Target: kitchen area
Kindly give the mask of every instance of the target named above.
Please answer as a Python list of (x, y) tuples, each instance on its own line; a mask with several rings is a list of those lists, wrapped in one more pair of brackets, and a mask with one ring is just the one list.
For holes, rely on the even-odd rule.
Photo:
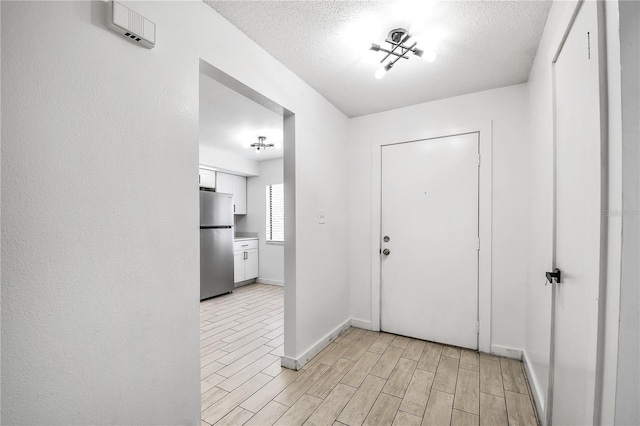
[(282, 148), (283, 128), (282, 116), (227, 87), (201, 71), (200, 76), (200, 129), (199, 134), (200, 156), (199, 167), (201, 300), (231, 293), (236, 288), (255, 283), (284, 286), (284, 235), (283, 152)]

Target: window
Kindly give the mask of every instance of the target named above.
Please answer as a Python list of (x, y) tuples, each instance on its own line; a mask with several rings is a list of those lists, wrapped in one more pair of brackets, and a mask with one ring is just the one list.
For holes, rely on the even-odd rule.
[(266, 242), (284, 242), (284, 186), (281, 182), (280, 184), (266, 185)]

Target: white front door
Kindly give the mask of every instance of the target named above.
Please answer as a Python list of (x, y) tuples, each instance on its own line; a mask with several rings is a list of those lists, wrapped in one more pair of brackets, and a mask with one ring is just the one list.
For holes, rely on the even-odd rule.
[(478, 347), (477, 329), (478, 313), (478, 208), (479, 133), (461, 135), (383, 146), (382, 158), (381, 301), (381, 330), (392, 333), (474, 349)]
[(599, 295), (601, 278), (601, 221), (603, 213), (601, 137), (597, 2), (584, 1), (555, 64), (556, 106), (556, 209), (555, 266), (561, 270), (561, 282), (555, 285), (554, 346), (552, 376), (552, 423), (558, 425), (595, 424), (597, 352)]

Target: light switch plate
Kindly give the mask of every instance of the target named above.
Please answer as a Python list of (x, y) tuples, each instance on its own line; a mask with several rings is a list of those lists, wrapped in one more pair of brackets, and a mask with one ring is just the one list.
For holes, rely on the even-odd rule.
[(318, 223), (321, 224), (325, 224), (325, 210), (321, 209), (319, 210), (318, 211)]

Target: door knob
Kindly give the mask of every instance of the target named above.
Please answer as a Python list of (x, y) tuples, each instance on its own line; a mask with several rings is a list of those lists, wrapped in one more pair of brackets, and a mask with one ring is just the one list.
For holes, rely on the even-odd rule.
[(384, 255), (388, 255), (390, 254), (390, 250), (388, 249), (384, 249), (383, 252)]
[(558, 284), (562, 283), (561, 282), (561, 276), (562, 274), (560, 269), (556, 267), (557, 268), (554, 268), (553, 272), (546, 272), (546, 277), (549, 283), (553, 283), (554, 278), (556, 282)]

